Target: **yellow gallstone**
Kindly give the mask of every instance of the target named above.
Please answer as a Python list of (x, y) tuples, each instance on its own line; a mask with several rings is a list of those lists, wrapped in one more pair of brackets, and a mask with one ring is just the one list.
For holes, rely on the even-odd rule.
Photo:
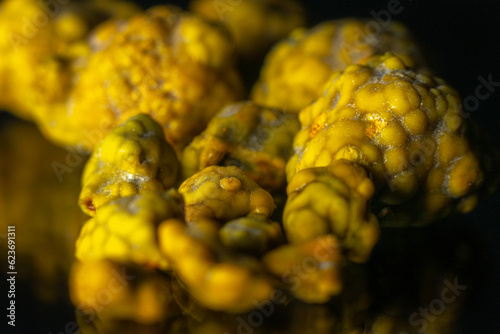
[(381, 156), (381, 152), (378, 147), (372, 144), (368, 143), (365, 143), (361, 145), (362, 156), (362, 160), (360, 160), (360, 164), (364, 165), (368, 165), (373, 163), (379, 161)]
[[(109, 235), (106, 241), (103, 245), (101, 251), (109, 258), (114, 259), (119, 258), (128, 252), (130, 252), (129, 248), (124, 240), (114, 235)], [(85, 249), (84, 244), (82, 244), (80, 249)], [(88, 246), (89, 248), (92, 246)]]
[(428, 176), (426, 183), (426, 189), (429, 190), (440, 190), (443, 186), (446, 175), (445, 170), (441, 168), (433, 168), (435, 169), (431, 170)]
[[(38, 0), (10, 0), (1, 2), (0, 11), (0, 35), (4, 36), (0, 42), (0, 52), (2, 56), (0, 67), (0, 108), (10, 111), (22, 117), (35, 121), (45, 136), (62, 138), (61, 143), (73, 142), (80, 138), (74, 128), (72, 128), (67, 116), (67, 102), (74, 85), (74, 78), (81, 72), (83, 59), (92, 51), (87, 39), (94, 28), (107, 19), (126, 19), (140, 10), (133, 2), (118, 0), (106, 0), (75, 1), (70, 4), (54, 4), (49, 14), (43, 10)], [(40, 21), (45, 17), (47, 21), (44, 25)]]
[(436, 112), (440, 115), (444, 115), (448, 107), (445, 97), (441, 96), (442, 95), (438, 95), (435, 97), (436, 107)]
[(416, 110), (408, 113), (403, 117), (402, 122), (407, 131), (411, 134), (415, 135), (424, 134), (427, 129), (427, 123), (428, 125), (427, 117), (425, 111), (420, 110)]
[(410, 142), (405, 146), (405, 150), (407, 151), (410, 165), (418, 176), (420, 178), (425, 178), (428, 174), (433, 168), (437, 168), (436, 163), (436, 151), (438, 148), (438, 143), (433, 135), (426, 137), (422, 137), (421, 140), (414, 140)]
[[(343, 119), (349, 119), (357, 116), (358, 115), (358, 111), (355, 108), (347, 106), (343, 108), (338, 109), (336, 113), (335, 118), (340, 120)], [(320, 116), (324, 115), (325, 114), (321, 114)], [(326, 119), (326, 115), (322, 117), (325, 117)]]
[(79, 199), (80, 206), (85, 213), (92, 215), (103, 205), (115, 199), (148, 192), (161, 192), (174, 186), (179, 174), (179, 165), (174, 150), (166, 141), (161, 127), (149, 115), (141, 114), (131, 118), (108, 134), (94, 151), (86, 165), (82, 179), (82, 188)]
[[(295, 155), (289, 161), (286, 168), (288, 181), (293, 183), (294, 177), (309, 168), (325, 168), (338, 161), (347, 160), (364, 167), (369, 173), (378, 190), (375, 200), (378, 205), (390, 207), (392, 223), (405, 224), (411, 220), (423, 225), (459, 206), (468, 211), (475, 202), (471, 200), (460, 206), (461, 198), (473, 196), (483, 181), (481, 169), (478, 158), (468, 145), (459, 95), (441, 80), (403, 66), (404, 61), (389, 53), (369, 59), (365, 65), (351, 65), (344, 71), (335, 74), (325, 86), (325, 92), (312, 104), (303, 109), (298, 115), (302, 126), (294, 141)], [(316, 227), (309, 229), (315, 237), (329, 225), (314, 216), (321, 211), (318, 207), (315, 214), (290, 214), (289, 217), (310, 217), (309, 221)], [(297, 232), (286, 231), (287, 235), (297, 233), (300, 237), (300, 222), (286, 224), (286, 217), (284, 225)], [(427, 210), (410, 211), (424, 206)], [(332, 218), (331, 223), (343, 225)], [(406, 218), (398, 221), (399, 213)], [(437, 200), (435, 206), (430, 202)]]
[[(358, 162), (362, 159), (362, 153), (360, 149), (356, 147), (352, 146), (345, 146), (340, 149), (337, 152), (334, 157), (336, 161), (337, 160), (340, 159), (344, 159), (349, 161)], [(327, 161), (322, 162), (319, 158), (317, 161), (317, 165), (327, 165), (330, 163), (331, 159), (329, 152), (325, 151), (323, 155), (323, 159)]]
[[(185, 207), (185, 218), (187, 222), (193, 222), (202, 219), (212, 219), (224, 222), (253, 213), (266, 216), (270, 216), (275, 207), (272, 196), (255, 182), (248, 178), (242, 170), (233, 166), (228, 167), (210, 166), (195, 174), (183, 182), (179, 188), (180, 194), (184, 197)], [(231, 186), (237, 184), (237, 189)]]
[(407, 168), (409, 164), (407, 153), (405, 149), (401, 147), (389, 149), (384, 153), (384, 166), (388, 173), (393, 175), (397, 174), (401, 172)]
[[(69, 122), (73, 125), (75, 134), (79, 136), (78, 140), (55, 139), (74, 145), (87, 141), (92, 146), (96, 145), (95, 135), (88, 138), (88, 133), (99, 134), (101, 138), (112, 129), (132, 116), (142, 113), (148, 114), (160, 124), (168, 141), (179, 155), (192, 138), (200, 133), (212, 117), (225, 105), (240, 98), (243, 91), (241, 82), (235, 68), (234, 49), (226, 32), (220, 27), (212, 24), (172, 6), (157, 6), (134, 16), (129, 21), (112, 21), (98, 28), (89, 39), (98, 41), (84, 62), (85, 66), (75, 81), (74, 88), (69, 98), (72, 102), (69, 106)], [(106, 126), (101, 122), (106, 119)]]
[(382, 129), (388, 124), (388, 120), (384, 119), (384, 118), (377, 114), (366, 114), (363, 119), (369, 122), (369, 125), (366, 130), (366, 134), (369, 138), (373, 139), (377, 134), (381, 132)]
[[(267, 57), (258, 82), (254, 85), (251, 95), (253, 100), (258, 104), (283, 110), (290, 113), (297, 113), (322, 95), (326, 87), (332, 80), (329, 76), (340, 70), (359, 72), (359, 66), (354, 64), (365, 64), (371, 56), (391, 51), (402, 58), (385, 58), (386, 65), (393, 70), (404, 69), (404, 65), (423, 67), (416, 47), (407, 30), (400, 24), (394, 22), (382, 28), (380, 33), (373, 36), (366, 36), (365, 28), (368, 21), (350, 18), (333, 21), (324, 22), (306, 31), (302, 29), (289, 35), (289, 37), (276, 45)], [(357, 89), (361, 84), (364, 78), (359, 74), (352, 77), (353, 82), (343, 81), (343, 85), (351, 85)], [(339, 105), (346, 105), (342, 95)]]
[[(370, 77), (371, 73), (370, 73), (363, 68), (357, 65), (352, 65), (346, 68), (346, 73), (352, 73), (351, 80), (341, 80), (343, 81), (336, 80), (334, 87), (329, 88), (334, 91), (332, 88), (336, 87), (338, 89), (345, 90), (349, 95), (342, 94), (338, 97), (337, 106), (344, 106), (349, 104), (350, 100), (347, 96), (355, 93), (358, 87), (366, 83)], [(333, 77), (339, 77), (336, 73)]]
[(171, 218), (179, 218), (183, 215), (181, 211), (182, 199), (176, 191), (172, 190), (165, 193), (151, 193), (121, 198), (110, 202), (99, 209), (94, 217), (84, 224), (76, 243), (75, 254), (76, 258), (83, 261), (111, 260), (126, 263), (133, 263), (144, 266), (153, 267), (165, 270), (169, 268), (169, 263), (159, 251), (157, 244), (156, 233), (157, 226), (161, 221)]
[[(66, 71), (56, 60), (48, 60), (42, 77), (65, 86), (78, 73), (77, 87), (70, 99), (71, 123), (64, 117), (44, 131), (75, 145), (90, 135), (98, 144), (85, 171), (80, 203), (86, 212), (95, 216), (84, 225), (76, 247), (76, 257), (94, 268), (78, 268), (75, 303), (96, 295), (111, 275), (102, 272), (113, 267), (108, 260), (128, 266), (174, 271), (176, 280), (198, 303), (213, 310), (239, 313), (251, 310), (257, 303), (268, 301), (276, 280), (318, 254), (318, 250), (326, 251), (296, 289), (288, 285), (289, 292), (304, 302), (323, 303), (342, 292), (341, 271), (344, 261), (366, 262), (380, 234), (378, 221), (370, 203), (395, 217), (415, 217), (418, 223), (427, 222), (454, 208), (468, 213), (477, 202), (476, 190), (484, 180), (479, 160), (468, 145), (458, 94), (442, 81), (406, 68), (416, 62), (405, 30), (395, 24), (381, 33), (387, 40), (381, 43), (404, 53), (369, 57), (378, 52), (360, 33), (367, 21), (346, 20), (329, 28), (330, 22), (311, 30), (300, 29), (291, 34), (296, 44), (279, 44), (273, 53), (284, 65), (269, 72), (272, 80), (255, 88), (255, 95), (270, 103), (283, 99), (289, 104), (278, 106), (284, 111), (297, 114), (297, 105), (307, 105), (300, 113), (301, 130), (295, 137), (294, 156), (290, 157), (292, 136), (299, 130), (296, 117), (248, 102), (230, 105), (212, 118), (216, 110), (242, 93), (232, 63), (232, 49), (223, 31), (174, 7), (161, 6), (123, 22), (111, 21), (101, 26), (92, 37), (91, 45), (78, 40), (65, 55), (91, 68), (63, 77)], [(105, 308), (108, 315), (132, 315), (137, 322), (151, 323), (165, 320), (165, 300), (173, 300), (165, 276), (142, 283), (143, 270), (140, 279), (129, 289), (113, 297)], [(289, 178), (283, 224), (290, 244), (282, 246), (283, 238), (280, 224), (268, 220), (275, 206), (269, 191), (279, 191), (285, 183), (285, 170)], [(57, 29), (64, 39), (84, 39), (87, 33), (84, 20), (77, 15), (59, 19)], [(189, 177), (178, 190), (164, 191), (176, 183), (178, 166), (176, 155), (182, 156), (184, 173)], [(253, 28), (265, 26), (254, 6), (246, 23)], [(60, 89), (43, 93), (57, 101)], [(57, 105), (57, 113), (67, 115), (66, 105)], [(207, 124), (207, 128), (181, 151)], [(339, 71), (332, 72), (338, 63), (342, 65)], [(5, 75), (5, 69), (0, 67), (0, 77)], [(176, 151), (165, 141), (165, 135)], [(83, 130), (79, 134), (68, 129)], [(94, 275), (85, 282), (85, 275)]]
[(230, 252), (228, 248), (222, 247), (218, 240), (217, 223), (213, 221), (201, 218), (187, 225), (178, 219), (167, 219), (159, 225), (158, 239), (162, 253), (171, 263), (179, 278), (189, 291), (190, 295), (202, 305), (213, 310), (231, 313), (239, 313), (248, 311), (254, 308), (255, 304), (269, 299), (273, 288), (264, 275), (260, 264), (254, 258)]
[(362, 87), (364, 88), (358, 90), (355, 95), (354, 102), (356, 106), (356, 109), (362, 112), (370, 113), (375, 112), (386, 107), (387, 100), (384, 94), (385, 84), (368, 84)]
[(353, 261), (360, 262), (366, 261), (372, 248), (378, 239), (379, 228), (375, 216), (367, 211), (366, 202), (373, 196), (374, 187), (363, 168), (355, 163), (345, 160), (337, 160), (327, 167), (319, 167), (304, 169), (296, 173), (289, 183), (287, 190), (288, 197), (283, 217), (284, 230), (290, 243), (301, 243), (312, 240), (327, 233), (332, 233), (340, 238), (340, 242), (349, 254), (349, 258)]
[[(347, 144), (357, 145), (361, 145), (366, 133), (366, 125), (365, 123), (346, 119), (344, 120), (340, 120), (328, 127), (323, 131), (319, 132), (317, 136), (310, 139), (324, 145), (330, 144), (325, 148), (326, 151), (333, 153)], [(307, 150), (302, 156), (301, 162), (303, 162), (309, 165), (313, 163), (314, 157), (319, 153), (323, 153), (324, 151), (311, 151)]]
[(376, 139), (381, 145), (388, 146), (404, 146), (408, 137), (406, 132), (396, 121), (392, 121), (386, 126), (382, 128), (376, 137)]
[(296, 117), (276, 110), (260, 107), (250, 102), (240, 102), (229, 105), (220, 111), (209, 123), (206, 129), (185, 148), (182, 155), (182, 166), (183, 178), (190, 177), (206, 167), (214, 165), (235, 165), (244, 171), (247, 176), (272, 193), (283, 190), (285, 186), (285, 166), (288, 159), (293, 153), (292, 143), (293, 137), (299, 129), (299, 123)]
[(390, 70), (401, 70), (406, 69), (406, 65), (402, 58), (390, 57), (392, 58), (387, 58), (384, 62), (385, 67)]
[(445, 166), (449, 166), (457, 157), (461, 156), (467, 152), (469, 148), (466, 139), (461, 137), (456, 134), (445, 132), (439, 138), (439, 143), (438, 150), (437, 154), (439, 163)]
[(386, 100), (390, 109), (394, 113), (398, 115), (403, 115), (410, 111), (418, 108), (420, 104), (420, 97), (413, 87), (409, 82), (402, 80), (390, 82), (385, 88), (384, 91)]
[(227, 177), (229, 178), (224, 178), (219, 181), (220, 187), (225, 190), (230, 191), (237, 191), (240, 189), (241, 185), (241, 181), (238, 179), (234, 177)]
[[(436, 100), (436, 96), (429, 91), (428, 89), (428, 85), (426, 84), (424, 85), (420, 83), (414, 83), (413, 86), (420, 96), (422, 105), (421, 109), (428, 110), (436, 110), (437, 113), (444, 112), (447, 110), (445, 109), (437, 109), (436, 106), (437, 101)], [(442, 116), (442, 114), (439, 115)]]
[(479, 163), (476, 157), (472, 153), (468, 153), (463, 156), (459, 158), (457, 162), (454, 163), (449, 174), (448, 185), (448, 190), (451, 196), (456, 197), (460, 197), (465, 195), (469, 193), (470, 189), (482, 178)]

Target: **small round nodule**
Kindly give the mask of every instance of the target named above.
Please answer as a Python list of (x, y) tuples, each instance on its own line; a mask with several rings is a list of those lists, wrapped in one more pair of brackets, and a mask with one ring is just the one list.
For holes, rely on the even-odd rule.
[(224, 177), (226, 178), (222, 178), (219, 182), (219, 186), (220, 185), (222, 189), (229, 191), (238, 191), (241, 187), (241, 182), (238, 178), (234, 177)]

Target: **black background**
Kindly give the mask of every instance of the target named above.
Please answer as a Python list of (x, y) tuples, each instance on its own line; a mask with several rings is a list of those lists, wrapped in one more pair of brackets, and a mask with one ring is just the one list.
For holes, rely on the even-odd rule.
[[(497, 1), (413, 1), (401, 1), (404, 10), (391, 18), (406, 24), (422, 46), (427, 60), (434, 72), (458, 90), (462, 97), (473, 96), (479, 83), (478, 76), (486, 78), (491, 75), (494, 81), (500, 81), (499, 61), (500, 57), (500, 8)], [(443, 223), (443, 230), (454, 228), (454, 234), (471, 234), (482, 244), (483, 250), (482, 256), (478, 261), (478, 273), (481, 277), (480, 284), (475, 287), (462, 320), (463, 333), (500, 333), (500, 197), (498, 191), (495, 195), (488, 198), (472, 213), (461, 217), (452, 218), (452, 222)], [(37, 302), (35, 297), (28, 293), (19, 297), (19, 303), (28, 305), (26, 310), (20, 310), (18, 321), (24, 328), (18, 333), (55, 333), (64, 332), (64, 326), (70, 319), (74, 319), (74, 311), (68, 301), (53, 305), (43, 305)], [(324, 20), (353, 16), (358, 17), (373, 18), (372, 11), (378, 12), (387, 8), (387, 1), (362, 1), (358, 0), (328, 1), (302, 1), (308, 11), (310, 26)], [(500, 145), (500, 119), (499, 115), (500, 99), (500, 87), (498, 86), (488, 99), (481, 101), (478, 110), (471, 114), (471, 119), (482, 126), (496, 145)], [(139, 3), (146, 8), (152, 5), (166, 3), (162, 1), (143, 1)], [(169, 1), (186, 8), (188, 1)], [(10, 117), (0, 113), (0, 120), (6, 121)], [(18, 286), (19, 290), (29, 291), (29, 286)], [(6, 321), (2, 319), (2, 328)]]

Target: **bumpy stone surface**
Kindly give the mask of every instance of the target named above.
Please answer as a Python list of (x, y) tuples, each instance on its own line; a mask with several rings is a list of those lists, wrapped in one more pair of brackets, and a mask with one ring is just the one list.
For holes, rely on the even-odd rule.
[(160, 192), (173, 187), (179, 174), (179, 165), (174, 150), (166, 141), (161, 127), (148, 115), (140, 114), (129, 119), (124, 123), (109, 133), (94, 151), (86, 165), (82, 179), (82, 189), (80, 196), (79, 203), (83, 211), (90, 215), (94, 215), (96, 210), (107, 203), (115, 199), (153, 191)]
[(385, 220), (400, 224), (409, 222), (426, 223), (448, 212), (453, 207), (457, 207), (459, 211), (466, 212), (473, 208), (477, 199), (476, 192), (483, 180), (483, 173), (477, 155), (472, 151), (467, 139), (467, 125), (463, 117), (461, 101), (457, 93), (440, 79), (418, 73), (406, 67), (403, 60), (390, 54), (373, 58), (365, 65), (354, 65), (332, 76), (324, 94), (317, 102), (302, 110), (299, 117), (303, 127), (295, 138), (295, 154), (287, 164), (287, 173), (290, 181), (296, 172), (307, 168), (327, 166), (339, 159), (349, 160), (364, 167), (371, 175), (377, 190), (374, 204), (380, 211), (376, 213)]
[(159, 223), (165, 219), (182, 217), (182, 198), (174, 189), (163, 194), (159, 193), (150, 193), (117, 199), (100, 208), (97, 212), (95, 217), (85, 223), (76, 242), (76, 258), (83, 261), (91, 261), (107, 259), (125, 263), (133, 263), (145, 266), (163, 269), (169, 268), (169, 263), (159, 250), (157, 240), (157, 228)]
[(374, 214), (370, 213), (368, 203), (374, 192), (374, 186), (363, 168), (352, 162), (343, 159), (335, 161), (327, 167), (319, 167), (303, 169), (296, 173), (289, 184), (287, 189), (288, 197), (283, 216), (283, 224), (289, 242), (300, 244), (330, 233), (335, 234), (340, 241), (345, 253), (350, 260), (357, 262), (366, 262), (374, 245), (378, 242), (379, 230), (378, 221)]
[[(95, 146), (106, 133), (132, 116), (141, 113), (149, 114), (161, 125), (169, 142), (178, 153), (191, 139), (202, 131), (208, 122), (225, 104), (239, 99), (243, 93), (239, 77), (233, 65), (234, 51), (227, 33), (223, 29), (172, 6), (156, 6), (127, 20), (111, 20), (99, 26), (89, 38), (90, 56), (80, 59), (81, 70), (75, 80), (74, 86), (66, 103), (66, 126), (52, 124), (45, 130), (58, 142), (73, 145)], [(67, 132), (75, 132), (68, 137)]]
[(422, 62), (416, 46), (406, 28), (400, 23), (392, 22), (385, 27), (380, 27), (379, 33), (373, 33), (368, 24), (372, 21), (355, 19), (343, 19), (324, 22), (308, 30), (304, 29), (298, 29), (292, 32), (288, 38), (276, 45), (267, 57), (258, 82), (254, 86), (252, 92), (252, 100), (261, 105), (277, 108), (290, 113), (297, 113), (303, 108), (316, 99), (324, 92), (324, 86), (334, 71), (343, 70), (351, 64), (364, 64), (371, 56), (388, 52), (393, 52), (402, 58), (406, 65), (414, 67), (422, 67)]
[(171, 262), (175, 271), (190, 294), (200, 303), (209, 309), (231, 313), (239, 313), (251, 310), (257, 304), (269, 299), (273, 288), (264, 273), (262, 266), (256, 258), (240, 255), (231, 252), (222, 246), (218, 240), (218, 233), (219, 225), (216, 221), (202, 220), (187, 225), (178, 219), (170, 219), (163, 222), (159, 228), (159, 239), (161, 251)]
[(183, 152), (182, 163), (183, 177), (186, 178), (207, 167), (213, 165), (228, 166), (233, 165), (239, 167), (249, 177), (266, 190), (273, 192), (284, 189), (286, 184), (285, 175), (285, 166), (287, 161), (293, 153), (292, 145), (294, 136), (298, 131), (300, 127), (298, 120), (295, 115), (286, 114), (276, 110), (259, 107), (250, 102), (240, 102), (228, 106), (216, 115), (209, 123), (206, 129), (189, 144)]
[(260, 214), (266, 217), (270, 216), (275, 207), (272, 196), (253, 181), (247, 177), (243, 171), (238, 168), (233, 166), (227, 167), (212, 166), (206, 168), (184, 181), (179, 188), (180, 194), (184, 197), (185, 205), (185, 218), (187, 222), (193, 222), (202, 219), (213, 219), (224, 222), (250, 214)]

